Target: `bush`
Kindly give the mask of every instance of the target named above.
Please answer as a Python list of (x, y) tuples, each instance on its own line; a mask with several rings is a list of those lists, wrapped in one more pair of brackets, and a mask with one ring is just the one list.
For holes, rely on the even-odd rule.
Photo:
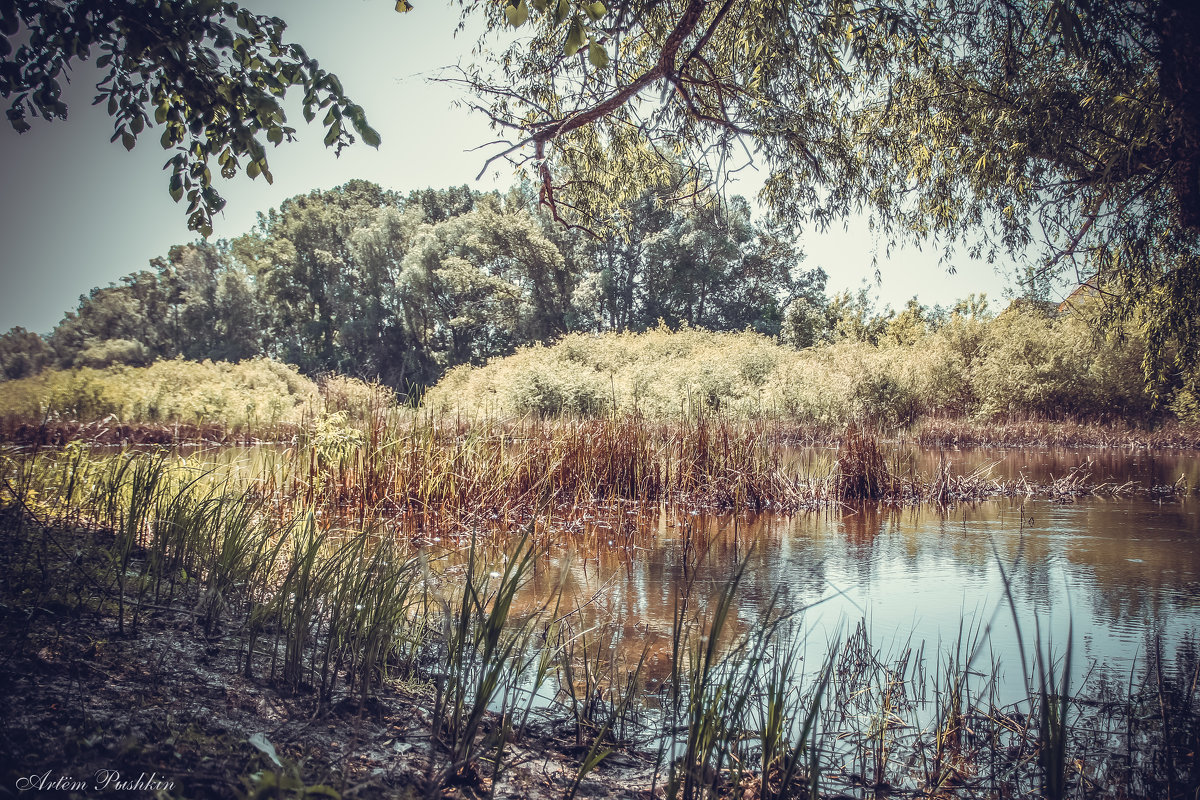
[(290, 367), (261, 357), (237, 363), (175, 360), (159, 361), (147, 367), (114, 366), (103, 369), (85, 368), (46, 371), (36, 376), (8, 382), (0, 398), (0, 416), (10, 420), (38, 422), (47, 416), (87, 422), (112, 417), (123, 423), (216, 423), (234, 430), (298, 423), (314, 406), (318, 398), (317, 386)]
[(1046, 418), (1140, 416), (1150, 411), (1151, 399), (1145, 388), (1141, 367), (1144, 346), (1138, 337), (1096, 336), (1093, 325), (1083, 315), (1053, 316), (1034, 310), (1014, 310), (999, 316), (989, 325), (971, 373), (972, 388), (980, 401), (979, 415), (985, 417), (1042, 416)]
[[(739, 416), (781, 413), (814, 423), (840, 425), (854, 419), (887, 426), (908, 425), (921, 416), (989, 417), (1085, 417), (1140, 416), (1151, 410), (1140, 367), (1144, 346), (1136, 337), (1096, 339), (1087, 320), (1030, 309), (1013, 309), (991, 320), (952, 314), (938, 329), (912, 328), (912, 344), (898, 337), (884, 337), (881, 344), (847, 340), (797, 351), (755, 333), (715, 333), (687, 328), (674, 332), (661, 327), (641, 334), (570, 334), (552, 347), (536, 345), (478, 367), (457, 367), (425, 394), (425, 407), (442, 412), (506, 415), (594, 415), (635, 409), (652, 417), (717, 410)], [(1180, 393), (1176, 408), (1190, 414), (1187, 397)]]
[(765, 386), (780, 362), (793, 354), (766, 337), (751, 333), (718, 333), (686, 328), (675, 333), (661, 327), (641, 334), (570, 334), (552, 347), (536, 345), (519, 349), (513, 356), (493, 360), (483, 367), (457, 367), (426, 393), (423, 405), (438, 412), (557, 415), (593, 415), (611, 413), (614, 403), (619, 411), (636, 410), (653, 416), (670, 415), (685, 410), (721, 410), (736, 413), (758, 413), (763, 409)]
[(145, 366), (153, 362), (154, 357), (144, 343), (121, 338), (102, 340), (85, 348), (74, 358), (74, 365), (78, 367), (89, 367), (95, 369), (121, 365), (128, 366)]

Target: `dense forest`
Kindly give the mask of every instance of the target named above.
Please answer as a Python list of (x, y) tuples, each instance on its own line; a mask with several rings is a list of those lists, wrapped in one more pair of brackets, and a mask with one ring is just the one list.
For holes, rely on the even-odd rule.
[[(797, 239), (755, 221), (745, 199), (672, 207), (651, 191), (626, 210), (627, 236), (600, 237), (553, 221), (527, 183), (504, 194), (474, 192), (465, 186), (400, 194), (363, 180), (297, 197), (262, 215), (253, 231), (232, 241), (181, 245), (115, 284), (94, 290), (46, 337), (17, 328), (0, 337), (0, 356), (6, 380), (29, 377), (48, 369), (144, 367), (162, 360), (233, 362), (262, 358), (291, 365), (310, 378), (340, 375), (383, 384), (412, 401), (458, 367), (443, 389), (429, 396), (438, 406), (516, 414), (597, 413), (621, 406), (666, 414), (685, 398), (711, 409), (784, 413), (829, 423), (858, 417), (901, 425), (923, 416), (1142, 419), (1168, 415), (1192, 422), (1198, 416), (1192, 380), (1178, 370), (1166, 381), (1146, 383), (1146, 343), (1136, 326), (1104, 331), (1098, 295), (1083, 290), (1061, 307), (1029, 296), (995, 309), (984, 296), (968, 297), (950, 308), (926, 307), (913, 297), (903, 309), (877, 308), (867, 288), (827, 296), (825, 271), (805, 268)], [(13, 390), (5, 411), (26, 417), (67, 390), (60, 382)], [(166, 401), (142, 402), (123, 397), (90, 404), (97, 409), (167, 408)], [(642, 339), (578, 337), (646, 332)], [(744, 333), (749, 337), (705, 337), (704, 333)]]
[(293, 364), (308, 376), (334, 372), (381, 382), (406, 393), (434, 383), (448, 368), (464, 363), (481, 364), (525, 344), (551, 341), (571, 331), (643, 330), (659, 323), (780, 335), (789, 307), (802, 315), (827, 306), (824, 272), (803, 269), (795, 241), (755, 223), (745, 200), (681, 209), (667, 208), (651, 191), (627, 211), (629, 225), (626, 238), (599, 238), (557, 225), (538, 206), (535, 191), (526, 184), (504, 195), (476, 193), (465, 187), (397, 194), (365, 181), (353, 181), (339, 188), (291, 198), (262, 216), (254, 231), (232, 241), (181, 245), (113, 285), (92, 290), (45, 339), (17, 327), (0, 338), (0, 353), (5, 379), (21, 378), (49, 367), (144, 365), (163, 358), (234, 361), (262, 355)]

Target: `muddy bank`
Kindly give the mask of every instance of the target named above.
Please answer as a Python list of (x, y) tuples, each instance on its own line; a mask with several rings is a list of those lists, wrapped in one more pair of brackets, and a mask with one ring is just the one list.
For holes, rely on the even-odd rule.
[[(294, 691), (263, 676), (246, 677), (243, 620), (207, 635), (188, 603), (143, 608), (136, 634), (120, 633), (109, 602), (95, 606), (87, 587), (100, 563), (97, 549), (111, 546), (111, 536), (102, 532), (30, 530), (10, 513), (1, 520), (3, 565), (10, 570), (0, 605), (0, 635), (5, 646), (0, 661), (0, 715), (6, 721), (0, 734), (0, 797), (37, 789), (75, 797), (96, 797), (121, 789), (147, 796), (234, 798), (279, 790), (284, 797), (326, 787), (341, 797), (453, 797), (562, 798), (575, 779), (581, 755), (572, 737), (559, 736), (550, 721), (534, 718), (520, 741), (507, 744), (500, 773), (483, 761), (446, 781), (437, 780), (447, 759), (442, 745), (431, 740), (433, 687), (427, 675), (383, 682), (364, 704), (357, 692), (336, 691), (322, 703), (306, 684)], [(611, 756), (579, 784), (580, 797), (648, 797), (654, 769), (645, 756), (626, 753)], [(40, 566), (25, 559), (42, 551), (49, 559)], [(485, 737), (498, 720), (491, 714), (482, 727)]]

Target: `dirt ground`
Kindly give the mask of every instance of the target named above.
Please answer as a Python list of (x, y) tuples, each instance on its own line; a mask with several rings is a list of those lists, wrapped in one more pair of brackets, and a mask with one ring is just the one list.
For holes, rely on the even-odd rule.
[[(35, 609), (23, 627), (17, 609), (5, 608), (3, 670), (0, 674), (0, 760), (5, 766), (0, 795), (36, 796), (35, 788), (89, 798), (124, 788), (175, 797), (231, 797), (266, 789), (257, 773), (274, 772), (283, 787), (327, 786), (343, 797), (424, 797), (432, 763), (442, 762), (430, 737), (431, 688), (391, 683), (365, 707), (346, 697), (321, 710), (312, 694), (285, 696), (264, 680), (247, 680), (238, 671), (236, 643), (225, 638), (206, 639), (193, 630), (185, 614), (158, 611), (135, 637), (118, 637), (114, 620), (75, 616), (67, 609)], [(505, 767), (493, 784), (490, 766), (484, 763), (438, 797), (563, 798), (576, 774), (579, 756), (548, 731), (533, 730), (507, 748)], [(578, 787), (580, 797), (648, 797), (652, 766), (647, 759), (623, 753), (612, 755)], [(264, 751), (274, 747), (279, 765)]]
[[(28, 585), (70, 568), (45, 549), (45, 563), (18, 565), (5, 538), (5, 586), (0, 595), (0, 797), (72, 796), (77, 797), (121, 796), (206, 798), (334, 796), (361, 798), (449, 797), (562, 798), (569, 792), (584, 753), (574, 749), (575, 740), (535, 719), (519, 742), (508, 743), (499, 775), (484, 761), (432, 792), (430, 779), (449, 759), (431, 739), (432, 687), (390, 682), (362, 708), (357, 699), (339, 695), (322, 707), (313, 692), (288, 694), (266, 677), (245, 678), (240, 668), (241, 637), (229, 632), (207, 638), (186, 609), (154, 608), (143, 611), (136, 635), (121, 635), (110, 608), (40, 596)], [(653, 757), (618, 751), (580, 782), (578, 797), (652, 797)]]

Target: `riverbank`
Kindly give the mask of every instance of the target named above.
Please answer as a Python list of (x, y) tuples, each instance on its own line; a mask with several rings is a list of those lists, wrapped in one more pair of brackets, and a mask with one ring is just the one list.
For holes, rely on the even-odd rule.
[[(47, 603), (46, 590), (19, 579), (6, 581), (0, 631), (5, 651), (0, 678), (2, 794), (37, 794), (51, 788), (60, 796), (97, 797), (114, 790), (111, 781), (119, 780), (146, 796), (219, 798), (316, 796), (374, 798), (461, 797), (562, 798), (579, 766), (573, 741), (528, 728), (522, 741), (511, 745), (499, 776), (482, 764), (443, 786), (430, 786), (446, 759), (443, 748), (431, 740), (434, 689), (428, 675), (383, 682), (367, 699), (343, 689), (324, 699), (304, 684), (293, 690), (262, 675), (247, 677), (244, 670), (246, 618), (235, 618), (207, 634), (186, 602), (177, 602), (144, 609), (137, 631), (121, 634), (107, 602), (99, 609), (75, 602), (63, 591)], [(635, 797), (646, 795), (635, 787), (649, 784), (646, 765), (636, 756), (621, 756), (589, 777), (581, 796)], [(85, 541), (101, 549), (113, 546), (108, 534), (24, 529), (25, 541), (14, 541), (14, 519), (4, 519), (4, 566), (11, 567), (15, 549), (59, 543), (75, 548)], [(58, 562), (53, 572), (70, 571), (71, 564)]]
[[(819, 674), (801, 677), (795, 651), (769, 622), (744, 636), (721, 630), (721, 611), (704, 623), (682, 618), (666, 684), (654, 689), (641, 664), (610, 665), (544, 615), (532, 628), (518, 618), (494, 618), (504, 592), (468, 572), (457, 579), (486, 589), (487, 606), (470, 607), (445, 594), (445, 635), (437, 605), (412, 604), (390, 643), (371, 656), (337, 619), (346, 601), (335, 584), (314, 584), (313, 617), (301, 627), (284, 614), (292, 547), (280, 549), (282, 586), (265, 594), (231, 584), (214, 615), (211, 590), (219, 580), (207, 570), (157, 576), (154, 544), (123, 557), (120, 532), (45, 526), (11, 508), (0, 517), (0, 562), (7, 576), (0, 593), (2, 755), (5, 789), (53, 788), (73, 797), (100, 797), (97, 782), (121, 780), (131, 789), (161, 789), (163, 796), (465, 798), (663, 797), (671, 785), (684, 797), (734, 798), (808, 797), (813, 778), (822, 799), (868, 796), (1189, 798), (1200, 785), (1200, 721), (1194, 676), (1200, 662), (1193, 644), (1172, 655), (1152, 648), (1140, 677), (1061, 691), (1055, 667), (1043, 668), (1042, 695), (1000, 704), (989, 676), (999, 665), (976, 660), (967, 638), (943, 653), (910, 647), (884, 654), (861, 627), (826, 653), (808, 652)], [(460, 615), (473, 648), (494, 635), (507, 655), (497, 661), (483, 646), (457, 666), (452, 658)], [(532, 708), (514, 687), (533, 678), (559, 700)], [(458, 697), (470, 715), (448, 714), (447, 691), (456, 674), (474, 689)], [(364, 552), (335, 573), (380, 576), (379, 563)], [(502, 691), (486, 695), (489, 711), (474, 703), (485, 678), (496, 667)], [(299, 679), (288, 679), (285, 664), (297, 652)], [(143, 579), (120, 586), (117, 568)], [(666, 748), (663, 730), (674, 730), (675, 751)], [(375, 679), (363, 682), (363, 657)], [(669, 713), (676, 691), (683, 702)]]
[[(871, 428), (880, 439), (932, 449), (992, 448), (997, 449), (1047, 448), (1075, 448), (1125, 450), (1200, 450), (1200, 426), (1169, 422), (1151, 428), (1128, 424), (1034, 419), (1003, 421), (929, 418), (903, 428)], [(285, 444), (307, 439), (327, 417), (316, 412), (304, 422), (258, 426), (137, 421), (123, 422), (112, 416), (87, 422), (74, 419), (30, 420), (9, 417), (0, 419), (0, 441), (20, 447), (60, 447), (72, 442), (102, 446), (195, 446)], [(361, 422), (349, 426), (361, 431), (364, 440), (417, 435), (427, 428), (440, 437), (460, 437), (477, 430), (504, 439), (524, 439), (534, 432), (577, 426), (589, 419), (547, 419), (525, 418), (486, 420), (448, 416), (440, 417), (404, 409), (375, 409), (356, 415)], [(742, 419), (712, 414), (708, 423), (722, 428), (752, 429), (763, 439), (785, 447), (838, 447), (844, 442), (846, 427), (775, 417)], [(696, 420), (665, 421), (631, 417), (649, 429), (680, 428), (696, 424)]]

